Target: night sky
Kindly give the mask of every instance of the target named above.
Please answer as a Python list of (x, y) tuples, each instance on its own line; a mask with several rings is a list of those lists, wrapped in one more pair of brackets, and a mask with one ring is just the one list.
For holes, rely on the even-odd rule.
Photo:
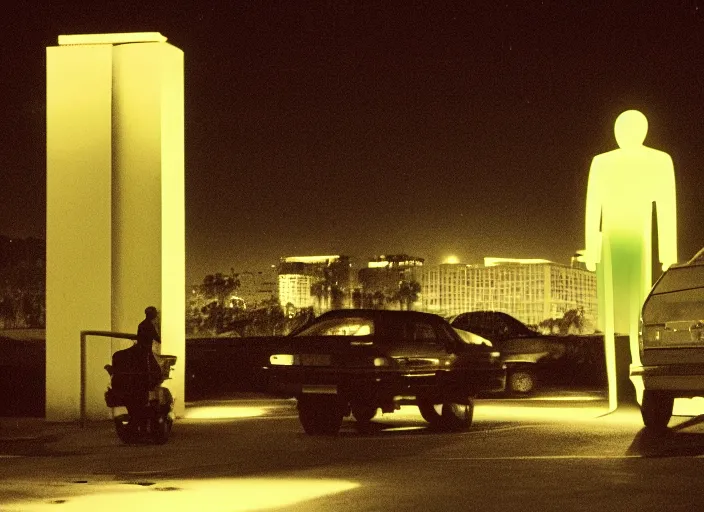
[(227, 2), (210, 9), (205, 2), (191, 2), (187, 8), (148, 8), (149, 3), (79, 2), (68, 8), (27, 3), (4, 12), (0, 27), (0, 235), (45, 237), (45, 47), (56, 45), (59, 34), (157, 31), (185, 53), (187, 283), (199, 282), (206, 273), (264, 269), (283, 255), (348, 254), (361, 263), (374, 255), (404, 252), (436, 264), (451, 253), (467, 263), (481, 262), (484, 256), (545, 258), (564, 263), (584, 244), (584, 206), (589, 165), (593, 155), (616, 148), (612, 124), (623, 109), (640, 109), (650, 122), (646, 145), (668, 152), (673, 158), (677, 181), (680, 260), (686, 260), (704, 245), (702, 208), (704, 185), (704, 8), (699, 0), (530, 1), (463, 1), (453, 2), (325, 1)]

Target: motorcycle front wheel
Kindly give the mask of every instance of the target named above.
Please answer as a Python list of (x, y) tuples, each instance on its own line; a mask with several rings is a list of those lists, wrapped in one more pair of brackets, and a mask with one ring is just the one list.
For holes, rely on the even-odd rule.
[(161, 415), (151, 420), (151, 433), (152, 441), (156, 444), (164, 444), (167, 442), (171, 432), (173, 420), (167, 415)]

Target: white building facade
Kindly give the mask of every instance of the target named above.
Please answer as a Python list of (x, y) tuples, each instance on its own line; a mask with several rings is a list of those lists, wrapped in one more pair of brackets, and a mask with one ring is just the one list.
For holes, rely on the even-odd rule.
[(313, 283), (313, 277), (309, 275), (297, 274), (278, 274), (278, 286), (279, 302), (281, 306), (285, 311), (292, 306), (297, 310), (314, 306), (314, 298), (311, 294), (311, 287)]
[(444, 264), (426, 268), (422, 275), (422, 310), (446, 316), (453, 315), (468, 311), (483, 310), (503, 311), (528, 324), (537, 324), (549, 318), (559, 318), (572, 309), (583, 309), (586, 321), (595, 325), (597, 316), (596, 274), (583, 269), (562, 265), (545, 260), (518, 260), (487, 258), (484, 265)]

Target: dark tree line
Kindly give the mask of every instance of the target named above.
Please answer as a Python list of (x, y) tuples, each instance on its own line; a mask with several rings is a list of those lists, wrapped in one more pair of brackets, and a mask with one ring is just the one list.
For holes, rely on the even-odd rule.
[(589, 331), (585, 316), (584, 308), (578, 308), (566, 311), (562, 317), (553, 319), (551, 318), (544, 320), (534, 327), (540, 332), (548, 334), (558, 334), (562, 335), (575, 334), (583, 334)]
[(358, 308), (385, 309), (389, 306), (395, 306), (397, 303), (400, 310), (411, 310), (413, 304), (418, 300), (421, 290), (421, 285), (416, 281), (400, 281), (397, 288), (388, 288), (384, 290), (377, 290), (373, 292), (365, 292), (359, 289), (355, 290), (352, 294), (352, 301), (353, 307)]
[(186, 311), (186, 333), (191, 336), (266, 336), (286, 334), (309, 313), (303, 310), (292, 318), (286, 316), (277, 298), (266, 299), (256, 304), (247, 304), (236, 296), (241, 283), (233, 270), (229, 276), (219, 273), (207, 275), (199, 286), (193, 288), (187, 298)]
[(46, 267), (45, 244), (43, 240), (33, 238), (21, 239), (0, 236), (0, 328), (6, 329), (19, 328), (45, 328), (45, 283)]

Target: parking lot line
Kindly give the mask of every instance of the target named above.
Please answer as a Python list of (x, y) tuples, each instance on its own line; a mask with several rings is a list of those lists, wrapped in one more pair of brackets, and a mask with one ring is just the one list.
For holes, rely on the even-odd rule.
[(436, 457), (431, 460), (456, 461), (494, 461), (517, 460), (581, 460), (579, 459), (590, 460), (600, 459), (607, 460), (644, 458), (644, 455), (631, 455), (626, 454), (622, 455), (546, 455), (524, 456), (508, 456), (486, 457)]

